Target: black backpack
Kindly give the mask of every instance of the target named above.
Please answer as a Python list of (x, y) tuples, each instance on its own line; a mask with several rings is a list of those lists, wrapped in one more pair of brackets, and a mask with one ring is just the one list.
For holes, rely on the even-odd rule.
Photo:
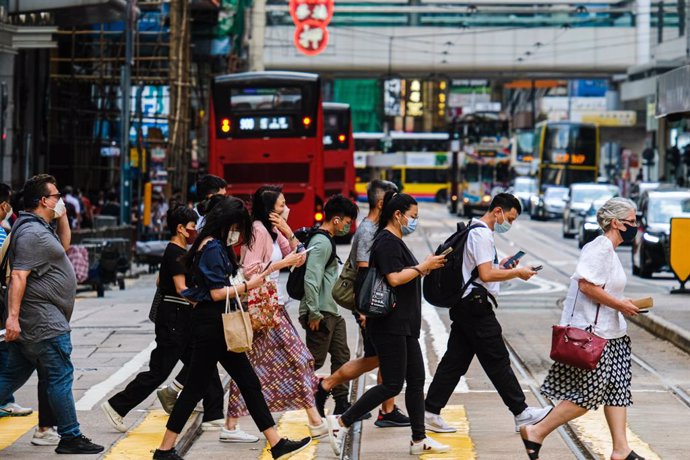
[[(290, 297), (297, 300), (302, 300), (305, 292), (304, 287), (304, 282), (307, 264), (305, 262), (303, 265), (294, 268), (289, 275), (286, 286), (287, 292)], [(326, 264), (327, 268), (337, 257), (336, 248), (336, 244), (333, 238), (325, 231), (314, 227), (309, 229), (303, 228), (295, 232), (295, 236), (299, 239), (306, 248), (314, 235), (319, 234), (325, 235), (331, 243), (332, 247), (332, 252)]]
[(459, 304), (464, 293), (479, 275), (476, 266), (469, 280), (463, 280), (462, 267), (465, 247), (470, 230), (483, 226), (479, 224), (468, 226), (463, 222), (459, 222), (457, 226), (457, 231), (438, 247), (434, 254), (439, 255), (451, 246), (454, 250), (448, 255), (446, 264), (441, 268), (434, 270), (423, 279), (423, 296), (431, 304), (437, 307), (451, 308)]

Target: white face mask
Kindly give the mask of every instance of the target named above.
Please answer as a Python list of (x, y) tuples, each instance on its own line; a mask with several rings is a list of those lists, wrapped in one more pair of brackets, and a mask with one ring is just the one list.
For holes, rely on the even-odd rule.
[(228, 234), (226, 241), (226, 245), (229, 246), (233, 246), (237, 244), (238, 244), (240, 237), (240, 232), (238, 231), (230, 231)]
[(288, 219), (288, 215), (289, 217), (290, 210), (286, 204), (284, 208), (280, 215), (286, 222)]
[(57, 219), (62, 217), (66, 212), (67, 211), (66, 206), (62, 198), (60, 198), (53, 209), (55, 218)]

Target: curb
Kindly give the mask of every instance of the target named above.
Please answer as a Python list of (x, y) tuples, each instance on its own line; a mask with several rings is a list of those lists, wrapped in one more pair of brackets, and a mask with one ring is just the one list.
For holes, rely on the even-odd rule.
[(650, 312), (650, 313), (627, 318), (629, 320), (658, 337), (668, 341), (686, 353), (690, 354), (690, 333), (676, 325)]
[[(188, 427), (179, 438), (175, 448), (180, 456), (184, 456), (189, 450), (197, 439), (201, 436), (202, 432), (201, 426), (203, 417), (203, 411), (194, 410), (192, 417)], [(230, 382), (231, 380), (229, 376), (226, 376), (222, 383), (225, 392), (229, 391)]]

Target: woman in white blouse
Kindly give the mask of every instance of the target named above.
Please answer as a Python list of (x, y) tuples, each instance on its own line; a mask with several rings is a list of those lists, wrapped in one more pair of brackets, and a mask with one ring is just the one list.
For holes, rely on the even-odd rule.
[(584, 329), (595, 324), (594, 333), (608, 340), (597, 367), (592, 371), (577, 368), (557, 362), (553, 364), (541, 388), (542, 395), (561, 401), (541, 422), (521, 428), (521, 435), (530, 460), (539, 459), (539, 450), (545, 437), (561, 425), (603, 405), (606, 418), (613, 441), (611, 460), (636, 460), (643, 459), (630, 448), (626, 435), (627, 407), (631, 405), (631, 348), (624, 316), (636, 316), (640, 310), (628, 299), (624, 298), (623, 294), (627, 279), (619, 258), (614, 249), (622, 243), (632, 241), (637, 231), (636, 208), (633, 202), (624, 198), (616, 197), (607, 201), (597, 212), (597, 221), (605, 233), (583, 248), (565, 300), (560, 324), (573, 326)]

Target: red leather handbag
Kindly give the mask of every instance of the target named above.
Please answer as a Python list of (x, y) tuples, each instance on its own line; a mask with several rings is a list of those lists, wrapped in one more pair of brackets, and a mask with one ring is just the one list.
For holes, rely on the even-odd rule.
[[(598, 336), (591, 332), (596, 326), (599, 314), (600, 304), (598, 304), (594, 325), (586, 329), (582, 329), (568, 325), (564, 326), (554, 325), (552, 331), (552, 343), (550, 356), (554, 361), (582, 369), (591, 370), (595, 369), (597, 366), (608, 340)], [(577, 299), (577, 294), (571, 316), (572, 321)]]

